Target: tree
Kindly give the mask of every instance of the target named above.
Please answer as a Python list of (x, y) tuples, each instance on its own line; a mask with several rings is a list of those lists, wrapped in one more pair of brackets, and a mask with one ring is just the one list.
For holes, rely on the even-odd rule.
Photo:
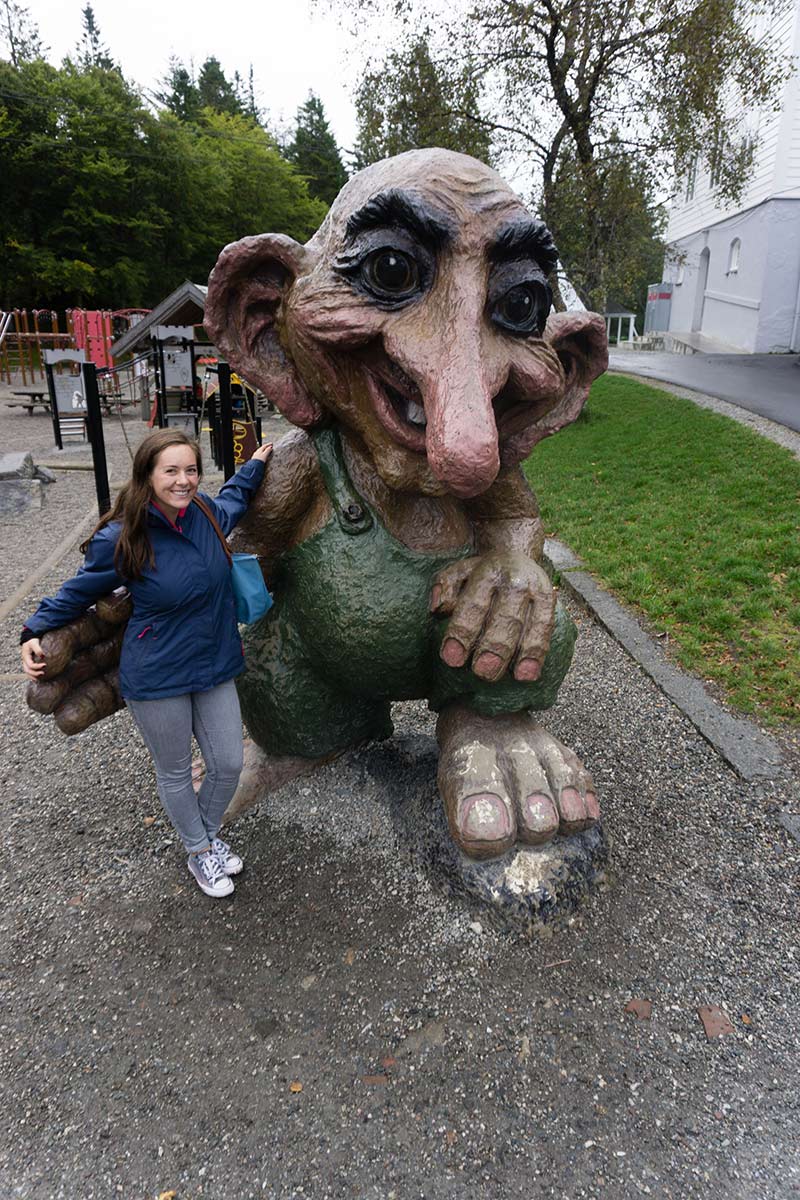
[(359, 134), (355, 152), (356, 165), (360, 168), (370, 163), (408, 150), (437, 146), (458, 151), (489, 162), (491, 134), (479, 117), (480, 88), (475, 74), (462, 64), (453, 70), (433, 62), (426, 36), (415, 36), (404, 48), (392, 52), (365, 74), (356, 93), (356, 108)]
[(156, 100), (180, 120), (185, 121), (194, 120), (200, 115), (201, 104), (199, 91), (190, 73), (180, 59), (174, 55), (169, 58), (169, 67), (166, 75), (161, 81), (161, 90), (155, 94)]
[(42, 44), (38, 28), (26, 9), (10, 0), (0, 0), (0, 37), (8, 52), (11, 63), (16, 67), (23, 63), (32, 61), (45, 57), (46, 47)]
[[(438, 64), (453, 72), (467, 60), (473, 78), (493, 101), (485, 112), (472, 111), (472, 118), (490, 130), (499, 153), (528, 157), (542, 201), (542, 216), (555, 228), (567, 226), (558, 209), (567, 172), (573, 177), (572, 199), (581, 198), (573, 214), (585, 228), (579, 242), (598, 263), (593, 284), (588, 262), (571, 261), (562, 250), (566, 270), (587, 279), (582, 298), (602, 311), (613, 282), (609, 264), (612, 250), (603, 238), (612, 206), (603, 188), (619, 180), (620, 152), (647, 183), (645, 210), (655, 184), (694, 161), (714, 169), (720, 196), (731, 200), (740, 193), (753, 159), (753, 145), (744, 128), (744, 108), (771, 105), (788, 70), (770, 39), (770, 22), (784, 0), (753, 0), (746, 6), (730, 0), (481, 0), (451, 17), (440, 0)], [(344, 6), (363, 14), (394, 15), (391, 38), (404, 37), (407, 49), (414, 44), (423, 8), (419, 0), (343, 0)], [(724, 126), (728, 133), (722, 145), (716, 133)], [(398, 18), (410, 32), (397, 34)]]
[(204, 282), (225, 243), (249, 233), (271, 230), (306, 241), (323, 220), (326, 205), (310, 196), (305, 180), (281, 155), (273, 138), (248, 116), (203, 110), (197, 121), (181, 120), (169, 110), (154, 115), (119, 71), (65, 62), (60, 69), (38, 59), (15, 66), (0, 60), (0, 306), (64, 307), (80, 304), (115, 308), (155, 304), (187, 277)]
[(655, 197), (651, 176), (622, 145), (611, 143), (598, 166), (599, 202), (594, 226), (590, 226), (584, 219), (587, 204), (582, 175), (574, 153), (568, 148), (562, 153), (551, 187), (548, 220), (570, 283), (581, 297), (603, 296), (643, 315), (647, 286), (661, 276), (664, 254), (662, 237), (666, 222), (666, 213)]
[(242, 114), (243, 106), (236, 88), (226, 77), (218, 60), (212, 56), (203, 63), (198, 76), (197, 84), (200, 106), (218, 113)]
[(82, 33), (77, 48), (78, 61), (84, 68), (97, 67), (108, 70), (113, 69), (115, 65), (107, 49), (102, 43), (100, 32), (91, 4), (87, 3), (82, 12)]
[(347, 175), (336, 142), (327, 122), (321, 100), (311, 92), (306, 102), (298, 109), (294, 136), (286, 151), (286, 157), (307, 180), (310, 193), (330, 205), (346, 181)]

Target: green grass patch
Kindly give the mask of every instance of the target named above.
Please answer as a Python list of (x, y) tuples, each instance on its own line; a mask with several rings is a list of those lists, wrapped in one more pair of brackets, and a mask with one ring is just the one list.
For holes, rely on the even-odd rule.
[(800, 708), (800, 463), (786, 450), (737, 423), (673, 395), (625, 377), (605, 376), (594, 384), (586, 410), (576, 423), (536, 446), (524, 469), (539, 500), (546, 531), (568, 543), (618, 597), (641, 610), (657, 629), (668, 632), (672, 650), (681, 665), (721, 684), (734, 705), (771, 723), (799, 720)]

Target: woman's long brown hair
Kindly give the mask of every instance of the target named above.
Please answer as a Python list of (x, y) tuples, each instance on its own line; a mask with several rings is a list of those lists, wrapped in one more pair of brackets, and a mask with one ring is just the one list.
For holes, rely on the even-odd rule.
[(174, 446), (188, 446), (195, 455), (199, 478), (202, 474), (201, 450), (198, 443), (181, 430), (166, 428), (152, 432), (139, 446), (134, 457), (131, 478), (120, 490), (110, 511), (102, 517), (88, 538), (79, 547), (84, 555), (93, 536), (112, 521), (120, 522), (122, 527), (115, 549), (114, 565), (121, 578), (131, 580), (141, 579), (146, 567), (152, 569), (155, 565), (152, 547), (147, 530), (148, 507), (153, 495), (150, 478), (158, 457), (165, 450)]

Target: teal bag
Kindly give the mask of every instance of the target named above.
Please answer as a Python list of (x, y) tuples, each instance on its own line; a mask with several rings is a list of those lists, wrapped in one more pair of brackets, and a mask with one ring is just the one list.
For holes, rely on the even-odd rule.
[(273, 603), (273, 599), (265, 584), (257, 556), (247, 553), (234, 553), (232, 557), (232, 568), (231, 581), (236, 604), (237, 620), (239, 624), (253, 624), (262, 618), (269, 610)]
[(213, 513), (203, 500), (195, 495), (194, 502), (211, 523), (219, 539), (231, 567), (231, 581), (236, 607), (237, 623), (242, 624), (253, 624), (262, 618), (272, 606), (273, 599), (265, 584), (257, 556), (249, 553), (232, 553), (225, 537)]

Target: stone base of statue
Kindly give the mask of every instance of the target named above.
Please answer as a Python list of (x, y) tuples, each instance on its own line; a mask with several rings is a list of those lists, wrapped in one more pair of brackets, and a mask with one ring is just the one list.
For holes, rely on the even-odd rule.
[(481, 907), (480, 919), (532, 937), (571, 914), (585, 897), (605, 882), (608, 850), (601, 824), (571, 837), (558, 837), (540, 847), (517, 846), (499, 858), (478, 861), (462, 853), (452, 840), (436, 782), (437, 748), (434, 739), (421, 735), (396, 735), (393, 739), (360, 752), (370, 759), (370, 773), (386, 776), (395, 823), (401, 825), (401, 839), (409, 845), (415, 860), (435, 877), (442, 888)]

